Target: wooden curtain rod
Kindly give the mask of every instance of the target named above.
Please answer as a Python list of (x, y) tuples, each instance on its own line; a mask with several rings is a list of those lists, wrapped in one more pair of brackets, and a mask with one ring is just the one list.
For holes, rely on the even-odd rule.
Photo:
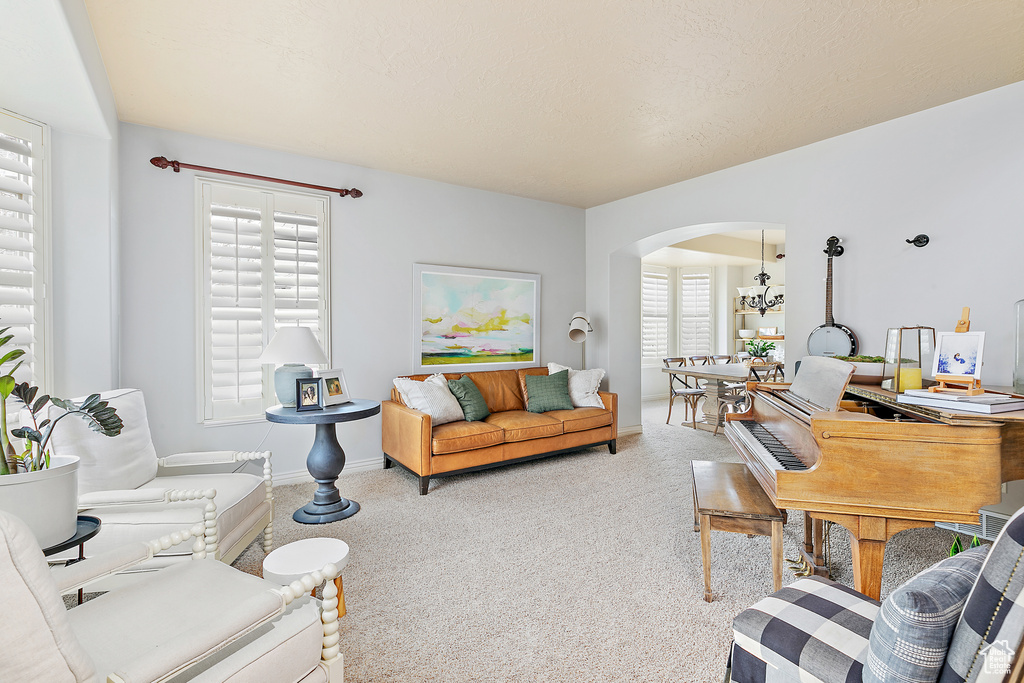
[(355, 188), (348, 189), (342, 188), (333, 188), (270, 177), (209, 167), (189, 164), (161, 157), (150, 158), (150, 163), (161, 169), (171, 168), (176, 174), (183, 168), (251, 179), (261, 180), (323, 191), (336, 192), (342, 197), (349, 196), (356, 198), (363, 196), (363, 192)]

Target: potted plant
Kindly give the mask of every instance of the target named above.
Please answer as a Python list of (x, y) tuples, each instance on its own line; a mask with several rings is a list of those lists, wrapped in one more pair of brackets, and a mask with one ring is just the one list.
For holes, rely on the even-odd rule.
[[(74, 456), (52, 456), (47, 446), (56, 425), (68, 415), (76, 415), (85, 420), (93, 430), (111, 437), (120, 433), (124, 423), (111, 407), (95, 393), (80, 404), (47, 395), (38, 396), (39, 389), (25, 382), (18, 384), (13, 375), (22, 362), (18, 361), (9, 371), (0, 376), (0, 509), (16, 515), (26, 522), (44, 548), (68, 539), (75, 534), (77, 523), (77, 480), (78, 458)], [(8, 400), (15, 406), (22, 404), (28, 408), (31, 424), (14, 429), (8, 434), (7, 425)], [(0, 357), (0, 367), (24, 356), (24, 350), (15, 349)], [(54, 419), (39, 417), (50, 403), (66, 411)], [(0, 331), (0, 348), (10, 342), (14, 335), (7, 334), (9, 327)], [(24, 440), (24, 447), (17, 449), (10, 435)]]
[(746, 343), (748, 351), (751, 357), (758, 358), (767, 358), (769, 352), (775, 349), (775, 345), (772, 341), (758, 340), (751, 340)]

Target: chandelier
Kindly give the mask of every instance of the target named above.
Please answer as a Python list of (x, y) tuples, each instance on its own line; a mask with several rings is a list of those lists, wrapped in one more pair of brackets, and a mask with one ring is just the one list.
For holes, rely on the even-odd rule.
[(741, 302), (744, 306), (757, 310), (763, 318), (768, 309), (784, 303), (783, 295), (779, 294), (769, 298), (768, 294), (769, 286), (765, 285), (771, 276), (766, 273), (764, 262), (764, 230), (762, 230), (761, 241), (761, 269), (760, 273), (754, 276), (754, 280), (758, 282), (759, 286), (753, 288), (755, 293), (751, 295), (741, 297)]

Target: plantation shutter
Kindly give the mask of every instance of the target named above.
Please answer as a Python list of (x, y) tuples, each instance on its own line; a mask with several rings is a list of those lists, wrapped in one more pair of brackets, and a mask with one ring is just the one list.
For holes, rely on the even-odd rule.
[(273, 368), (260, 363), (259, 356), (279, 326), (300, 324), (311, 327), (326, 351), (326, 281), (321, 264), (327, 205), (325, 198), (249, 188), (200, 180), (201, 211), (204, 218), (204, 266), (203, 415), (200, 419), (212, 421), (261, 417), (265, 408), (276, 402), (272, 379)]
[(642, 358), (647, 359), (660, 359), (668, 356), (669, 278), (667, 270), (644, 269), (642, 273)]
[[(42, 256), (40, 236), (42, 232), (44, 204), (42, 197), (44, 186), (42, 175), (45, 131), (43, 126), (0, 112), (0, 328), (11, 328), (4, 334), (14, 336), (0, 351), (1, 356), (15, 349), (23, 349), (22, 364), (14, 373), (15, 380), (46, 386), (42, 336), (45, 261)], [(3, 364), (1, 373), (8, 374), (18, 361)]]
[(712, 354), (712, 330), (711, 273), (707, 271), (689, 271), (681, 269), (679, 275), (679, 344), (680, 356)]

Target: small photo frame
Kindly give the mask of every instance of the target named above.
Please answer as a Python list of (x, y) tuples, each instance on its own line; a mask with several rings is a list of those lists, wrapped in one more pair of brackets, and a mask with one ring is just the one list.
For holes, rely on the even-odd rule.
[(296, 412), (319, 410), (323, 410), (323, 397), (321, 389), (321, 377), (305, 377), (296, 379)]
[(343, 370), (339, 368), (323, 371), (319, 374), (322, 381), (323, 405), (328, 406), (343, 404), (351, 401), (351, 399), (345, 378)]
[(959, 375), (965, 377), (972, 377), (977, 380), (981, 379), (985, 332), (936, 332), (936, 351), (933, 358), (932, 372), (933, 376), (946, 375)]

